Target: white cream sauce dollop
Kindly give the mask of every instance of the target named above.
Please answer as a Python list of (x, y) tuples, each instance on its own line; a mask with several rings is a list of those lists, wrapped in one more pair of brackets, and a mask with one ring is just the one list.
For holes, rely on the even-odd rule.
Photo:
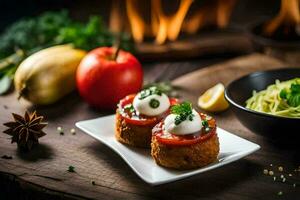
[[(170, 106), (170, 102), (168, 96), (162, 92), (161, 95), (155, 94), (153, 94), (141, 99), (141, 95), (139, 92), (135, 97), (133, 101), (133, 106), (136, 111), (140, 114), (142, 114), (148, 116), (156, 116), (162, 114), (168, 110)], [(156, 101), (156, 106), (152, 107), (151, 105), (151, 101)]]
[(199, 114), (196, 110), (193, 109), (192, 111), (193, 115), (193, 119), (191, 120), (188, 118), (177, 125), (175, 123), (176, 114), (172, 114), (168, 115), (164, 121), (164, 130), (169, 133), (176, 135), (186, 135), (195, 133), (199, 132), (202, 128), (202, 122), (201, 118)]

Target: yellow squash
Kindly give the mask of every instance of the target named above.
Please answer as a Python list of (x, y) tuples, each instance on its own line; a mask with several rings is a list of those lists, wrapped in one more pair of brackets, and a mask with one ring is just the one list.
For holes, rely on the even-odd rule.
[(20, 96), (35, 104), (44, 105), (52, 104), (76, 88), (76, 84), (75, 77), (77, 68), (82, 58), (86, 55), (85, 51), (73, 48), (71, 45), (57, 45), (37, 52), (30, 56), (21, 63), (16, 72), (14, 79), (15, 87)]

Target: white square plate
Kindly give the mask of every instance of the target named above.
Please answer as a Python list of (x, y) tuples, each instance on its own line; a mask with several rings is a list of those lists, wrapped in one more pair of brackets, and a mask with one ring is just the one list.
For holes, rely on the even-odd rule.
[(76, 126), (88, 134), (106, 145), (119, 154), (138, 176), (146, 182), (152, 185), (156, 185), (170, 182), (188, 177), (197, 174), (219, 167), (237, 160), (254, 152), (261, 148), (256, 144), (234, 135), (220, 128), (217, 129), (217, 131), (220, 143), (220, 153), (218, 159), (218, 161), (202, 168), (191, 170), (180, 171), (172, 170), (158, 166), (152, 158), (149, 150), (131, 147), (122, 144), (117, 141), (114, 136), (115, 128), (115, 116), (113, 115), (108, 116), (85, 121), (77, 122)]

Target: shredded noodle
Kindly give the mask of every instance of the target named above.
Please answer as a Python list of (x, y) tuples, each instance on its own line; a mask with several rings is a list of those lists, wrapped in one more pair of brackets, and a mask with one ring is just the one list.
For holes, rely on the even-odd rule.
[(252, 97), (247, 100), (246, 103), (246, 108), (256, 111), (270, 114), (274, 115), (283, 116), (287, 117), (300, 118), (300, 105), (296, 107), (293, 107), (289, 105), (286, 101), (280, 98), (279, 94), (282, 89), (286, 89), (290, 88), (291, 84), (300, 81), (300, 78), (296, 78), (291, 80), (281, 82), (278, 80), (275, 81), (275, 84), (269, 85), (266, 89), (259, 92), (253, 91), (253, 93)]

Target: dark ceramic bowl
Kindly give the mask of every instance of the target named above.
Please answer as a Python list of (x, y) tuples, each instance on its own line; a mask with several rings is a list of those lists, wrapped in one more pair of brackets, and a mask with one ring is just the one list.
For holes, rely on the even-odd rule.
[(283, 50), (291, 50), (289, 51), (295, 50), (299, 50), (300, 48), (300, 37), (297, 35), (291, 35), (291, 36), (287, 38), (283, 38), (279, 36), (270, 37), (266, 37), (261, 34), (263, 25), (268, 21), (271, 19), (267, 19), (265, 18), (255, 21), (247, 26), (246, 28), (248, 35), (251, 40), (253, 44), (255, 49), (259, 51), (264, 51), (266, 47), (267, 48), (277, 49), (282, 51)]
[(225, 91), (225, 97), (230, 104), (233, 111), (240, 122), (246, 127), (255, 133), (270, 137), (276, 140), (282, 138), (294, 140), (297, 138), (299, 139), (300, 131), (300, 118), (293, 118), (277, 116), (272, 115), (255, 111), (245, 108), (245, 104), (246, 100), (252, 96), (253, 89), (254, 90), (258, 91), (266, 89), (269, 84), (274, 84), (276, 79), (283, 81), (295, 78), (300, 76), (300, 68), (285, 68), (281, 69), (257, 72), (247, 75), (232, 82), (228, 85)]

